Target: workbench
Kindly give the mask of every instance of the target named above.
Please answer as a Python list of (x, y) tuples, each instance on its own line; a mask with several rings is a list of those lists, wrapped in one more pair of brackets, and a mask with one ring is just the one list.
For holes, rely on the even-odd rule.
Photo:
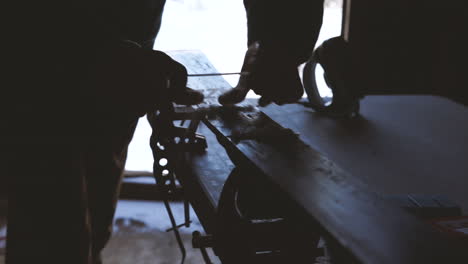
[[(361, 115), (350, 119), (332, 119), (316, 113), (301, 105), (271, 106), (264, 109), (265, 114), (255, 110), (250, 113), (242, 113), (243, 117), (261, 120), (260, 124), (267, 124), (263, 130), (288, 131), (266, 143), (254, 138), (235, 140), (231, 137), (238, 127), (245, 131), (252, 124), (240, 118), (233, 122), (219, 115), (208, 117), (199, 125), (197, 132), (205, 136), (208, 147), (205, 152), (185, 153), (183, 168), (177, 176), (187, 196), (207, 234), (215, 234), (224, 227), (220, 213), (228, 179), (234, 176), (240, 177), (256, 186), (269, 186), (267, 191), (275, 194), (321, 234), (330, 239), (342, 252), (347, 263), (467, 263), (468, 251), (456, 242), (436, 232), (419, 220), (381, 198), (382, 193), (426, 192), (447, 194), (456, 201), (468, 200), (465, 177), (468, 166), (464, 161), (468, 147), (466, 140), (468, 119), (467, 110), (461, 106), (442, 98), (425, 96), (375, 96), (362, 100)], [(204, 90), (208, 104), (215, 104), (218, 93), (229, 86), (220, 76), (209, 78), (191, 78), (188, 87)], [(201, 53), (179, 52), (170, 54), (187, 67), (189, 73), (205, 73), (216, 70)], [(273, 122), (270, 117), (280, 125), (268, 126)]]
[(444, 194), (468, 212), (468, 108), (441, 97), (431, 96), (367, 96), (361, 102), (361, 116), (354, 119), (335, 119), (326, 117), (299, 105), (277, 106), (272, 105), (262, 110), (280, 124), (297, 132), (303, 141), (332, 160), (352, 175), (369, 185), (372, 190), (384, 194), (407, 193)]

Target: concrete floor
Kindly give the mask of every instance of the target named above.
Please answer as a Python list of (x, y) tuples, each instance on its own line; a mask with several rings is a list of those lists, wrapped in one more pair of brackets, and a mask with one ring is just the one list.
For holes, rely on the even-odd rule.
[[(118, 205), (114, 222), (114, 234), (103, 254), (105, 264), (123, 264), (127, 263), (144, 264), (160, 264), (179, 263), (181, 259), (181, 254), (175, 239), (173, 232), (165, 232), (170, 226), (169, 220), (164, 205), (160, 202), (150, 202), (121, 200)], [(193, 231), (204, 231), (192, 210), (192, 223), (190, 228), (181, 228), (180, 230), (187, 252), (186, 264), (204, 263), (200, 251), (191, 247), (191, 235)], [(176, 219), (180, 223), (184, 220), (182, 203), (171, 203)], [(219, 263), (216, 258), (212, 255), (213, 263)]]
[[(114, 233), (107, 247), (103, 253), (104, 264), (159, 264), (180, 263), (181, 255), (173, 233), (165, 231), (171, 226), (163, 204), (159, 202), (135, 201), (121, 200), (118, 204), (114, 222)], [(199, 250), (192, 248), (191, 244), (192, 232), (197, 230), (202, 232), (203, 230), (198, 220), (192, 210), (192, 223), (190, 228), (181, 228), (180, 230), (187, 252), (186, 264), (204, 263)], [(0, 264), (4, 264), (6, 225), (5, 215), (0, 213)], [(181, 203), (172, 203), (173, 211), (177, 221), (182, 223), (183, 219), (183, 207)], [(210, 252), (214, 264), (220, 263), (211, 251)]]
[(4, 262), (4, 258), (6, 242), (6, 201), (0, 199), (0, 264), (3, 264)]
[[(129, 200), (120, 200), (118, 204), (114, 221), (113, 235), (107, 246), (103, 252), (103, 264), (167, 264), (180, 263), (182, 255), (176, 242), (173, 232), (165, 232), (170, 226), (166, 211), (162, 202), (135, 201)], [(192, 232), (197, 231), (203, 231), (199, 221), (191, 209), (192, 223), (189, 228), (181, 228), (180, 232), (186, 248), (187, 255), (184, 264), (200, 264), (204, 263), (203, 259), (199, 250), (191, 247)], [(6, 220), (4, 215), (0, 212), (0, 264), (4, 264), (5, 242), (3, 239), (6, 235)], [(180, 223), (183, 219), (183, 205), (179, 202), (170, 203), (175, 217)], [(213, 264), (219, 264), (221, 263), (210, 249), (207, 250)], [(318, 258), (316, 264), (330, 264), (326, 257)]]

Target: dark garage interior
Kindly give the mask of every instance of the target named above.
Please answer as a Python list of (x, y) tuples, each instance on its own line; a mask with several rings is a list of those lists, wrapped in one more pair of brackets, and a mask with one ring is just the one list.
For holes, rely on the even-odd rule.
[(50, 0), (40, 3), (11, 4), (10, 53), (4, 61), (14, 85), (3, 88), (0, 192), (0, 264), (47, 263), (105, 264), (188, 263), (315, 263), (319, 264), (378, 263), (468, 263), (468, 91), (464, 18), (468, 9), (456, 1), (363, 1), (343, 0), (307, 1), (219, 0), (63, 1)]

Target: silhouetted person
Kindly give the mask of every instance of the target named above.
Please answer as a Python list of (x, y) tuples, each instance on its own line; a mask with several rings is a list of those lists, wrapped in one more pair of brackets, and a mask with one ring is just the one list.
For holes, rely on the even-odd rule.
[[(151, 50), (160, 26), (164, 0), (81, 0), (46, 0), (9, 3), (7, 9), (11, 17), (7, 38), (11, 46), (9, 66), (13, 83), (4, 89), (2, 109), (2, 147), (7, 156), (7, 173), (9, 177), (9, 195), (7, 263), (100, 263), (100, 254), (111, 234), (112, 222), (128, 146), (139, 118), (149, 111), (154, 111), (168, 100), (183, 104), (194, 104), (204, 100), (202, 95), (185, 87), (187, 78), (185, 68), (161, 52)], [(280, 104), (296, 101), (303, 93), (296, 67), (310, 56), (321, 26), (323, 2), (311, 0), (245, 0), (249, 31), (249, 49), (243, 69), (251, 74), (242, 78), (238, 87), (219, 100), (226, 105), (243, 99), (245, 90), (252, 89), (262, 96), (263, 105), (273, 101)]]

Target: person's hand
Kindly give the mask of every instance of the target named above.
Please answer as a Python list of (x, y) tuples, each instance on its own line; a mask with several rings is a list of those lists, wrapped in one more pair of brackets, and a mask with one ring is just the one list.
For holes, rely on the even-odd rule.
[(179, 104), (189, 105), (198, 104), (203, 101), (203, 94), (199, 92), (186, 87), (187, 81), (187, 72), (184, 66), (174, 60), (163, 52), (143, 49), (131, 44), (126, 43), (112, 48), (100, 57), (94, 68), (93, 81), (94, 91), (97, 95), (98, 100), (102, 100), (103, 107), (109, 107), (111, 111), (115, 110), (119, 112), (125, 111), (130, 114), (134, 114), (141, 116), (148, 112), (155, 111), (165, 104), (172, 102)]
[(242, 69), (242, 73), (237, 86), (221, 95), (218, 99), (222, 105), (233, 105), (242, 102), (250, 90), (261, 96), (259, 103), (260, 106), (265, 106), (273, 102), (279, 105), (296, 102), (303, 96), (303, 89), (297, 67), (297, 63), (282, 51), (262, 47), (257, 41), (248, 47)]

